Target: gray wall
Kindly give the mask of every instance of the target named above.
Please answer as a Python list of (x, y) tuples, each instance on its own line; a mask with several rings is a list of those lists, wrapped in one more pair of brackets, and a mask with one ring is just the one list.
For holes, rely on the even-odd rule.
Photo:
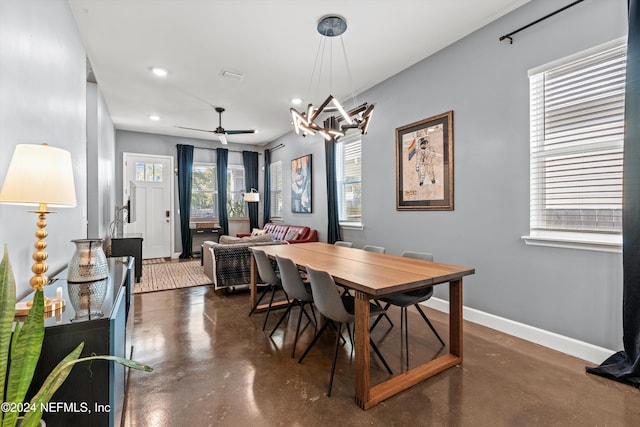
[[(0, 4), (0, 180), (4, 180), (16, 143), (39, 144), (44, 143), (71, 151), (78, 205), (74, 208), (61, 209), (47, 217), (47, 249), (50, 272), (65, 266), (75, 250), (71, 239), (86, 237), (87, 227), (86, 136), (86, 75), (85, 52), (67, 1), (61, 0), (2, 0)], [(7, 244), (17, 285), (18, 298), (31, 291), (29, 283), (35, 240), (37, 215), (27, 212), (28, 207), (0, 204), (0, 244)]]
[[(377, 104), (369, 131), (363, 139), (363, 230), (343, 230), (343, 238), (361, 246), (366, 243), (386, 246), (388, 253), (399, 254), (404, 250), (432, 251), (438, 261), (474, 267), (477, 273), (465, 280), (464, 304), (470, 307), (607, 348), (620, 349), (622, 336), (621, 317), (622, 266), (620, 254), (568, 249), (526, 246), (520, 238), (529, 232), (529, 130), (528, 69), (626, 35), (626, 2), (622, 0), (587, 0), (514, 36), (514, 43), (499, 42), (497, 38), (561, 7), (554, 0), (535, 0), (360, 95), (359, 99)], [(395, 128), (449, 110), (454, 110), (455, 211), (398, 212), (395, 208)], [(269, 145), (283, 143), (285, 148), (274, 151), (272, 161), (283, 160), (286, 190), (290, 185), (289, 161), (306, 153), (313, 153), (313, 214), (291, 214), (289, 197), (286, 191), (284, 222), (318, 227), (322, 241), (326, 238), (326, 194), (323, 143), (288, 134)], [(446, 288), (436, 290), (437, 297), (448, 299)]]
[(87, 196), (88, 216), (88, 237), (105, 239), (109, 234), (109, 223), (115, 219), (115, 170), (114, 166), (115, 152), (115, 130), (105, 101), (96, 83), (87, 82), (87, 162), (89, 166), (87, 172), (87, 179), (89, 191)]
[[(177, 144), (194, 145), (194, 162), (215, 163), (216, 159), (215, 147), (223, 147), (218, 141), (214, 141), (129, 131), (123, 130), (116, 130), (116, 163), (115, 167), (116, 179), (116, 197), (117, 203), (122, 203), (123, 153), (132, 153), (170, 156), (174, 158), (174, 164), (177, 169)], [(180, 227), (180, 219), (178, 197), (177, 177), (174, 173), (174, 253), (179, 254), (182, 250)], [(225, 146), (229, 151), (228, 164), (242, 164), (242, 150), (263, 152), (263, 148), (249, 145), (229, 144)], [(237, 233), (250, 231), (248, 221), (240, 222), (229, 221), (229, 234), (233, 236)], [(259, 184), (261, 189), (263, 184), (263, 156), (259, 155), (259, 165), (261, 172), (259, 176)], [(262, 202), (260, 202), (259, 209), (260, 223), (262, 223)]]

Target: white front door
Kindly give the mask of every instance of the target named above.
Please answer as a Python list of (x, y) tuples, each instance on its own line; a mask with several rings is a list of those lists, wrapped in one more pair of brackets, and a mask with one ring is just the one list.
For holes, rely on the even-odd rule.
[(171, 257), (172, 251), (173, 210), (172, 183), (173, 157), (128, 153), (123, 154), (123, 185), (124, 205), (129, 201), (131, 207), (130, 216), (130, 222), (125, 223), (124, 230), (125, 234), (141, 234), (143, 239), (143, 259)]

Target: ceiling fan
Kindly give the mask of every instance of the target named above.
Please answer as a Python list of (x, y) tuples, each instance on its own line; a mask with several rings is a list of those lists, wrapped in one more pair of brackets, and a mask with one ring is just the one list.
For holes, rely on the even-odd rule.
[(255, 130), (226, 130), (222, 127), (221, 122), (221, 117), (225, 109), (221, 107), (215, 107), (215, 111), (219, 114), (219, 123), (218, 127), (214, 130), (199, 129), (190, 127), (176, 126), (178, 128), (190, 130), (194, 130), (213, 133), (217, 135), (221, 143), (226, 146), (227, 142), (226, 135), (247, 134), (252, 134), (256, 132)]

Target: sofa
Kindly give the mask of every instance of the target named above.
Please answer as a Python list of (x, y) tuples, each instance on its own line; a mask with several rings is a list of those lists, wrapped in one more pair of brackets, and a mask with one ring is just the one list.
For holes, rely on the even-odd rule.
[[(271, 234), (275, 240), (284, 240), (292, 244), (311, 242), (318, 242), (318, 235), (317, 230), (304, 226), (273, 223), (266, 223), (260, 232), (265, 232)], [(242, 238), (243, 237), (248, 237), (254, 235), (254, 233), (240, 233), (235, 236)]]
[(279, 244), (288, 244), (284, 241), (274, 240), (270, 234), (266, 234), (261, 236), (240, 238), (229, 236), (221, 236), (219, 242), (207, 241), (203, 242), (203, 248), (202, 261), (204, 272), (211, 280), (216, 290), (225, 288), (229, 291), (245, 289), (249, 289), (251, 277), (251, 254), (248, 248), (252, 246), (257, 246)]

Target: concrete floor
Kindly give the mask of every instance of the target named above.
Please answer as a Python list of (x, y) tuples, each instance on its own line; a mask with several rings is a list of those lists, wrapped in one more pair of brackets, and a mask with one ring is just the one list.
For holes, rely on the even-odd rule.
[[(291, 358), (297, 312), (270, 339), (269, 334), (281, 312), (270, 315), (266, 332), (262, 332), (263, 312), (248, 318), (249, 293), (225, 294), (206, 286), (135, 295), (135, 317), (131, 339), (134, 359), (155, 367), (152, 373), (130, 372), (125, 408), (125, 426), (358, 426), (370, 425), (389, 426), (640, 426), (640, 390), (585, 373), (586, 362), (472, 323), (464, 322), (464, 362), (366, 411), (361, 410), (354, 402), (354, 375), (350, 344), (342, 344), (331, 397), (326, 396), (335, 334), (328, 334), (314, 347), (302, 364)], [(409, 315), (411, 365), (434, 356), (440, 351), (439, 344), (415, 310), (411, 309)], [(392, 309), (389, 314), (396, 324), (392, 329), (384, 320), (371, 335), (395, 373), (400, 371), (399, 310)], [(447, 336), (447, 315), (427, 309), (429, 316), (445, 341)], [(313, 336), (315, 327), (311, 324), (302, 332), (296, 355), (300, 355)], [(372, 382), (386, 378), (386, 374), (372, 355)]]

